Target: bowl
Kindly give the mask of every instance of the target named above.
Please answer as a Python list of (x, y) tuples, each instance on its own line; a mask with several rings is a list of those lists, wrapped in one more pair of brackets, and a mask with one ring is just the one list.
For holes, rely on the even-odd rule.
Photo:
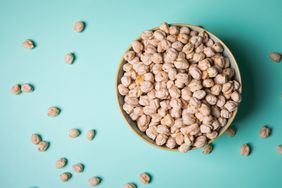
[[(116, 78), (116, 94), (120, 111), (128, 126), (132, 129), (134, 133), (140, 137), (143, 140), (151, 145), (164, 150), (173, 151), (178, 151), (177, 148), (173, 149), (168, 148), (165, 146), (159, 146), (144, 133), (139, 130), (136, 123), (132, 120), (131, 119), (128, 114), (124, 111), (122, 107), (124, 103), (124, 97), (118, 93), (118, 85), (120, 84), (120, 80), (124, 72), (122, 68), (122, 67), (126, 62), (123, 57), (125, 55), (123, 54), (118, 67)], [(231, 66), (235, 71), (235, 78), (240, 84), (240, 88), (239, 90), (242, 94), (242, 84), (240, 72), (238, 65), (233, 55), (227, 46), (220, 39), (210, 32), (198, 26), (187, 24), (170, 24), (172, 25), (181, 26), (185, 26), (190, 28), (193, 30), (200, 32), (205, 31), (213, 41), (218, 42), (223, 46), (224, 50), (223, 55), (229, 58)], [(209, 143), (211, 143), (222, 135), (228, 128), (232, 123), (237, 113), (238, 109), (233, 112), (233, 113), (231, 118), (229, 118), (227, 123), (220, 131), (218, 136), (214, 139), (209, 141)], [(129, 45), (125, 52), (129, 50), (131, 47), (131, 45)], [(150, 30), (155, 30), (159, 28), (157, 27), (156, 27)], [(140, 40), (140, 36), (136, 39), (136, 40)], [(192, 150), (198, 148), (194, 147), (193, 146)]]

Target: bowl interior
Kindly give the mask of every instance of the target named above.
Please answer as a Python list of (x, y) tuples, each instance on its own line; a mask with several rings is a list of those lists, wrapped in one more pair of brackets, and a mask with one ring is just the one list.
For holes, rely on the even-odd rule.
[[(122, 57), (118, 68), (116, 80), (116, 93), (120, 110), (127, 123), (132, 130), (140, 137), (145, 141), (159, 148), (172, 151), (177, 151), (177, 149), (170, 149), (164, 146), (160, 146), (156, 145), (154, 141), (150, 139), (147, 135), (139, 130), (137, 126), (135, 121), (131, 120), (131, 119), (127, 113), (123, 110), (124, 98), (123, 96), (119, 94), (117, 85), (118, 86), (120, 84), (120, 80), (124, 72), (122, 68), (122, 67), (126, 62), (123, 57)], [(173, 25), (182, 26), (186, 26), (192, 29), (199, 32), (203, 31), (207, 32), (209, 36), (213, 41), (218, 42), (224, 47), (224, 51), (223, 54), (224, 56), (229, 58), (231, 65), (231, 66), (235, 71), (235, 79), (241, 84), (240, 91), (242, 90), (242, 83), (239, 68), (235, 59), (233, 55), (226, 45), (218, 38), (214, 35), (208, 31), (200, 27), (192, 25), (186, 24), (171, 24)], [(213, 142), (216, 139), (225, 132), (228, 127), (230, 126), (234, 119), (237, 113), (237, 110), (233, 112), (232, 116), (228, 121), (224, 128), (221, 129), (218, 136), (213, 140), (210, 140), (209, 143)], [(130, 49), (131, 47), (130, 45), (126, 51)], [(157, 29), (157, 27), (152, 29), (153, 30)], [(140, 39), (140, 37), (136, 39)], [(196, 148), (191, 148), (194, 149)]]

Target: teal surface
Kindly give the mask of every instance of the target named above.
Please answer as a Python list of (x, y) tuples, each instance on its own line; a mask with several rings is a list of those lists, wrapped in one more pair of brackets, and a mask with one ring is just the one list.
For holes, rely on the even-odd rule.
[[(0, 0), (0, 7), (0, 101), (1, 106), (0, 127), (0, 188), (7, 188), (75, 188), (89, 187), (88, 178), (96, 175), (103, 178), (100, 188), (117, 188), (128, 182), (136, 182), (138, 187), (157, 188), (184, 188), (188, 187), (199, 188), (207, 187), (222, 188), (277, 188), (281, 187), (282, 155), (277, 154), (277, 145), (282, 144), (282, 128), (281, 124), (282, 110), (282, 102), (279, 97), (282, 90), (282, 65), (269, 62), (269, 53), (273, 51), (282, 51), (282, 23), (282, 1), (277, 0), (267, 1), (244, 0), (228, 1), (183, 1), (152, 1), (148, 0), (132, 1), (81, 0), (77, 1), (40, 1), (36, 0), (20, 1), (12, 0), (8, 1)], [(145, 143), (127, 126), (119, 111), (115, 94), (115, 77), (119, 61), (124, 51), (130, 43), (142, 31), (158, 25), (165, 21), (172, 23), (188, 23), (202, 26), (222, 39), (230, 48), (239, 63), (243, 80), (243, 101), (234, 124), (239, 131), (233, 139), (223, 134), (215, 143), (214, 153), (204, 156), (200, 150), (184, 154), (160, 150)], [(12, 84), (25, 82), (32, 83), (36, 87), (33, 93), (16, 96), (9, 93)], [(38, 152), (36, 147), (30, 142), (31, 133), (39, 133), (51, 143), (49, 150), (43, 153)], [(259, 128), (266, 123), (274, 130), (270, 138), (262, 140), (258, 137)], [(152, 185), (141, 185), (137, 177), (143, 170), (153, 174)], [(57, 105), (62, 108), (62, 114), (56, 118), (48, 118), (47, 113), (48, 106)], [(248, 157), (239, 156), (240, 145), (250, 143), (252, 147), (252, 154)], [(79, 34), (72, 31), (76, 20), (84, 20), (87, 24), (85, 31)], [(27, 37), (37, 42), (36, 50), (24, 50), (21, 44)], [(67, 52), (76, 52), (77, 58), (73, 65), (66, 65), (62, 59)], [(63, 156), (69, 159), (69, 165), (64, 169), (55, 169), (55, 161)], [(78, 174), (71, 170), (71, 164), (83, 162), (86, 167), (84, 173)], [(65, 171), (71, 171), (74, 177), (67, 183), (62, 183), (59, 179), (59, 174)], [(75, 127), (82, 129), (82, 135), (75, 139), (68, 138), (68, 130)], [(97, 137), (90, 143), (85, 137), (85, 132), (91, 128), (97, 129)]]

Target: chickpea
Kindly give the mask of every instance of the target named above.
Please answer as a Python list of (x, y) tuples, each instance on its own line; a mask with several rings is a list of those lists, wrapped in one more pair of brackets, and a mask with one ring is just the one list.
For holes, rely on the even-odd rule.
[(57, 107), (53, 106), (54, 107), (49, 107), (48, 112), (49, 113), (47, 113), (49, 117), (55, 117), (59, 115), (61, 111), (62, 110)]
[(69, 132), (69, 137), (74, 138), (78, 137), (80, 134), (81, 133), (79, 129), (73, 128), (74, 129), (70, 129)]
[(128, 183), (124, 185), (124, 188), (136, 188), (137, 186), (133, 183)]
[(175, 26), (173, 25), (169, 27), (169, 34), (174, 35), (180, 34), (179, 33), (180, 31), (178, 26)]
[(173, 137), (169, 137), (167, 141), (166, 146), (171, 149), (175, 148), (176, 146), (176, 142), (174, 138)]
[(203, 152), (202, 150), (203, 154), (210, 154), (212, 152), (213, 148), (214, 147), (210, 144), (207, 145), (206, 144), (203, 148)]
[(34, 49), (35, 47), (35, 42), (32, 40), (28, 39), (26, 40), (22, 43), (22, 44), (24, 48), (29, 49)]
[(23, 84), (21, 86), (21, 91), (24, 92), (29, 92), (27, 93), (33, 92), (34, 89), (32, 85), (27, 83)]
[(49, 146), (49, 142), (45, 141), (40, 141), (38, 144), (38, 151), (43, 152), (47, 150)]
[(102, 180), (100, 177), (94, 176), (90, 178), (89, 179), (88, 181), (90, 186), (96, 186), (100, 184)]
[(143, 40), (148, 40), (152, 38), (153, 36), (153, 32), (150, 30), (146, 30), (142, 32), (141, 37)]
[(66, 182), (69, 181), (69, 180), (72, 176), (72, 174), (68, 172), (63, 172), (65, 173), (60, 174), (60, 178), (62, 182)]
[(159, 28), (160, 28), (160, 30), (164, 31), (167, 35), (169, 32), (169, 25), (165, 22), (161, 24)]
[(17, 95), (21, 94), (22, 90), (21, 92), (21, 85), (20, 84), (16, 84), (12, 86), (11, 91), (13, 94)]
[(32, 134), (31, 139), (32, 143), (36, 145), (38, 145), (42, 140), (41, 136), (38, 134)]
[(154, 32), (153, 35), (156, 40), (160, 41), (164, 39), (166, 35), (164, 31), (160, 30), (158, 30)]
[(184, 153), (188, 152), (190, 150), (191, 146), (184, 143), (185, 144), (180, 145), (178, 149), (179, 152)]
[(140, 181), (144, 184), (149, 184), (151, 182), (151, 178), (149, 174), (145, 172), (144, 172), (140, 174), (139, 177)]
[(86, 25), (84, 21), (77, 21), (74, 26), (74, 30), (75, 32), (80, 33), (84, 30)]
[(65, 63), (68, 64), (73, 64), (75, 57), (74, 53), (67, 53), (64, 58)]
[(82, 163), (79, 163), (72, 165), (72, 168), (75, 172), (80, 173), (84, 171), (84, 165)]
[(86, 134), (86, 138), (90, 141), (94, 139), (95, 135), (95, 130), (91, 129), (92, 130), (88, 130)]
[(270, 54), (270, 59), (274, 62), (279, 63), (281, 60), (281, 54), (277, 52), (274, 52)]
[(129, 51), (127, 51), (124, 56), (124, 59), (127, 61), (132, 61), (136, 56), (135, 52), (131, 50)]
[(68, 161), (67, 160), (67, 159), (63, 157), (64, 158), (61, 158), (57, 160), (55, 165), (57, 169), (58, 168), (59, 169), (65, 167), (66, 166)]

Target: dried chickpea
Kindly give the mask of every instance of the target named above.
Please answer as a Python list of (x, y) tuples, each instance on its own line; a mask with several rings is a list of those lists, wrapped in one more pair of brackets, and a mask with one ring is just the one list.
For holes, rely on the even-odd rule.
[(66, 182), (69, 181), (69, 180), (72, 176), (72, 174), (68, 172), (63, 172), (65, 173), (60, 174), (60, 178), (62, 182)]
[(153, 34), (154, 38), (158, 41), (160, 41), (164, 39), (166, 34), (165, 33), (164, 31), (160, 30), (156, 30)]
[(241, 94), (240, 96), (239, 92), (235, 91), (232, 93), (231, 94), (231, 99), (236, 102), (240, 102), (241, 100)]
[(153, 34), (154, 33), (150, 30), (146, 30), (142, 32), (141, 37), (143, 40), (148, 40), (152, 38)]
[(75, 172), (80, 173), (84, 171), (84, 165), (82, 163), (79, 163), (72, 165), (72, 168)]
[(12, 86), (11, 91), (13, 94), (18, 95), (22, 92), (21, 89), (21, 85), (20, 84), (16, 84)]
[(74, 31), (78, 33), (81, 33), (85, 28), (85, 24), (86, 26), (85, 22), (81, 21), (77, 21), (74, 26)]
[(21, 91), (24, 92), (29, 92), (27, 93), (33, 92), (34, 89), (32, 85), (27, 83), (23, 84), (21, 86)]
[(214, 147), (210, 144), (206, 145), (203, 147), (203, 149), (202, 153), (205, 154), (210, 154), (212, 152), (213, 148)]
[(123, 85), (124, 84), (119, 84), (118, 86), (118, 90), (120, 94), (124, 96), (128, 94), (129, 92), (128, 88)]
[(58, 107), (52, 106), (54, 107), (49, 107), (48, 109), (48, 113), (47, 113), (49, 117), (55, 117), (59, 115), (61, 111)]
[(248, 144), (244, 144), (241, 146), (240, 153), (242, 156), (246, 156), (250, 155), (251, 149), (249, 145)]
[(47, 150), (49, 146), (49, 142), (45, 141), (40, 141), (38, 144), (38, 151), (43, 152)]
[[(127, 51), (124, 56), (124, 59), (127, 61), (132, 61), (136, 56), (135, 52), (133, 51)], [(129, 65), (131, 64), (124, 64), (128, 66)], [(129, 71), (128, 69), (127, 71)]]
[(64, 60), (66, 64), (73, 64), (75, 57), (74, 53), (68, 53), (64, 56)]
[(144, 184), (149, 184), (151, 180), (151, 178), (149, 174), (145, 172), (144, 172), (140, 174), (139, 177), (140, 181)]
[(236, 129), (235, 129), (231, 127), (230, 127), (226, 130), (226, 134), (230, 136), (231, 137), (235, 136), (236, 133)]
[(90, 186), (96, 186), (100, 184), (102, 180), (100, 177), (94, 176), (90, 178), (89, 179), (88, 181)]
[(22, 44), (24, 48), (29, 49), (34, 49), (35, 48), (35, 44), (34, 41), (33, 41), (29, 39), (28, 39), (26, 40), (22, 43)]
[(32, 134), (31, 139), (32, 143), (36, 145), (38, 145), (42, 140), (41, 136), (38, 134)]
[(65, 167), (66, 166), (68, 161), (67, 160), (67, 159), (63, 157), (64, 158), (61, 158), (57, 160), (55, 165), (57, 169), (58, 168), (59, 169)]
[(70, 129), (69, 132), (69, 137), (74, 138), (78, 137), (80, 134), (81, 133), (79, 129), (73, 128), (74, 129)]
[(182, 153), (185, 153), (189, 151), (191, 146), (184, 143), (185, 144), (183, 144), (178, 147), (178, 151)]
[(190, 31), (189, 27), (184, 26), (180, 28), (180, 33), (183, 34), (189, 34), (190, 32)]
[(207, 139), (213, 140), (220, 134), (216, 131), (212, 131), (214, 132), (208, 133), (206, 135)]
[(161, 30), (168, 34), (169, 32), (169, 25), (165, 22), (161, 24), (159, 28), (161, 29), (159, 30)]
[(236, 110), (238, 105), (239, 104), (234, 101), (227, 101), (224, 106), (229, 112), (232, 112)]
[(264, 126), (260, 129), (260, 133), (259, 133), (261, 138), (265, 138), (269, 137), (271, 133), (271, 129), (269, 127), (265, 126)]
[(274, 62), (279, 63), (281, 60), (281, 54), (277, 52), (272, 52), (270, 55), (270, 59)]
[[(176, 142), (174, 138), (173, 137), (169, 137), (171, 138), (168, 138), (166, 145), (168, 148), (172, 149), (176, 147)], [(170, 128), (172, 129), (175, 127)]]
[(175, 35), (179, 34), (180, 30), (179, 30), (178, 26), (173, 25), (169, 27), (169, 34), (174, 35)]
[(167, 135), (163, 134), (159, 134), (158, 136), (157, 134), (156, 140), (156, 144), (160, 146), (165, 144), (168, 138)]
[(124, 185), (124, 188), (136, 188), (137, 186), (133, 183), (128, 183)]
[(282, 154), (282, 145), (279, 145), (277, 148), (279, 154)]
[(201, 147), (205, 146), (207, 142), (207, 137), (203, 136), (198, 136), (200, 137), (197, 137), (193, 145), (198, 148)]
[(92, 140), (94, 139), (95, 135), (95, 130), (88, 130), (86, 134), (86, 138), (91, 141)]
[(219, 53), (223, 52), (223, 48), (221, 44), (219, 43), (215, 43), (215, 45), (214, 43), (212, 47), (215, 52), (219, 52)]
[(132, 45), (133, 50), (137, 53), (141, 53), (143, 51), (144, 47), (142, 43), (137, 40), (136, 40), (134, 41), (133, 41), (131, 45)]

